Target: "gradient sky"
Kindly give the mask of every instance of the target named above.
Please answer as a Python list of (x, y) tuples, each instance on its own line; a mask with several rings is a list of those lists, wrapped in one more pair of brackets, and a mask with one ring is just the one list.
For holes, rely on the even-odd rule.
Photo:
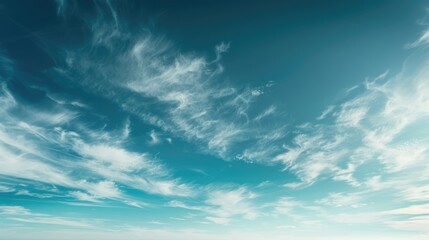
[(130, 1), (8, 0), (0, 3), (0, 239), (107, 239), (188, 240), (279, 239), (304, 240), (338, 239), (400, 240), (429, 239), (429, 1), (316, 1)]

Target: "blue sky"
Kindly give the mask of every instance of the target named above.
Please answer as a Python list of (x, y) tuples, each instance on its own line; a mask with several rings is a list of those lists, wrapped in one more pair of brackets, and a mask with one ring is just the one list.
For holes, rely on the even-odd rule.
[(5, 1), (0, 3), (0, 150), (0, 239), (300, 239), (427, 239), (429, 235), (429, 114), (428, 1), (420, 1), (275, 1), (76, 1), (58, 0), (54, 1)]

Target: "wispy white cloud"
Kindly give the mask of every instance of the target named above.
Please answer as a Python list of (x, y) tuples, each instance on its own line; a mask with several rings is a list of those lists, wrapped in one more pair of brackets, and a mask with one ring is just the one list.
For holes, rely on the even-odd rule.
[(65, 219), (64, 218), (48, 217), (36, 217), (28, 218), (14, 217), (10, 217), (9, 220), (13, 220), (15, 221), (29, 223), (40, 224), (57, 225), (70, 227), (85, 228), (91, 227), (91, 225), (90, 224), (78, 221)]
[(75, 144), (75, 150), (84, 157), (91, 159), (97, 162), (96, 164), (99, 165), (105, 166), (105, 167), (115, 171), (132, 172), (136, 172), (144, 170), (152, 174), (165, 175), (165, 169), (162, 168), (161, 165), (157, 165), (154, 161), (150, 160), (148, 156), (144, 154), (140, 154), (131, 152), (119, 147), (106, 145), (95, 145), (84, 143), (84, 142)]
[[(75, 81), (86, 89), (115, 102), (124, 110), (138, 116), (144, 121), (171, 135), (181, 138), (198, 145), (204, 151), (230, 160), (237, 155), (256, 158), (245, 160), (260, 161), (267, 161), (279, 148), (276, 144), (259, 141), (275, 129), (270, 126), (263, 126), (248, 119), (270, 118), (274, 113), (273, 106), (263, 113), (259, 113), (252, 107), (257, 97), (262, 94), (265, 87), (239, 89), (231, 86), (221, 78), (222, 67), (220, 63), (221, 55), (229, 50), (229, 44), (221, 43), (215, 47), (215, 59), (213, 60), (194, 54), (178, 53), (169, 42), (146, 31), (129, 34), (129, 29), (114, 9), (114, 4), (108, 3), (111, 14), (100, 14), (96, 20), (84, 19), (90, 23), (89, 33), (92, 39), (86, 47), (77, 49), (69, 49), (65, 55), (65, 65), (57, 68), (55, 77)], [(235, 147), (243, 143), (249, 144), (255, 141), (257, 146), (249, 146), (247, 152), (254, 152), (267, 146), (265, 154), (242, 154), (243, 149)], [(152, 143), (157, 142), (157, 132), (151, 132)], [(100, 58), (99, 52), (107, 50), (103, 53), (112, 57)], [(116, 46), (118, 45), (124, 46), (120, 50)], [(256, 135), (254, 128), (258, 130)]]
[(122, 133), (122, 138), (124, 139), (128, 139), (129, 136), (132, 130), (131, 127), (131, 122), (129, 117), (128, 117), (125, 122), (124, 127)]
[(241, 187), (234, 189), (226, 189), (215, 187), (208, 187), (206, 197), (204, 201), (204, 205), (189, 205), (177, 200), (170, 201), (168, 206), (187, 209), (202, 212), (208, 215), (205, 219), (217, 224), (228, 224), (236, 217), (241, 217), (245, 219), (252, 220), (258, 216), (259, 212), (258, 208), (252, 200), (258, 196), (254, 193), (243, 187)]
[(337, 207), (346, 207), (357, 208), (365, 204), (363, 203), (362, 202), (362, 198), (359, 194), (355, 194), (335, 193), (328, 193), (330, 194), (326, 197), (317, 201), (317, 203)]
[(429, 201), (429, 185), (417, 186), (419, 185), (415, 185), (413, 186), (406, 186), (405, 189), (400, 192), (400, 195), (406, 199), (408, 201)]
[(0, 213), (4, 215), (30, 215), (31, 213), (29, 210), (21, 206), (0, 206)]
[[(362, 185), (355, 175), (361, 166), (376, 159), (386, 175), (396, 173), (403, 176), (417, 169), (428, 169), (428, 165), (423, 161), (429, 156), (428, 135), (418, 130), (424, 125), (428, 123), (429, 112), (425, 106), (429, 106), (428, 96), (429, 88), (428, 81), (427, 60), (419, 58), (415, 59), (411, 58), (404, 66), (403, 70), (395, 76), (388, 78), (388, 71), (371, 81), (367, 80), (365, 89), (336, 107), (329, 107), (318, 119), (325, 119), (324, 123), (315, 122), (306, 124), (296, 130), (297, 133), (293, 140), (293, 144), (287, 144), (285, 153), (278, 155), (275, 160), (280, 161), (300, 178), (303, 185), (308, 185), (324, 176), (331, 176), (334, 180), (346, 182), (355, 187)], [(408, 66), (413, 63), (413, 67)]]
[(76, 199), (81, 201), (96, 202), (100, 202), (100, 201), (97, 197), (83, 192), (77, 191), (73, 191), (69, 193), (70, 195), (71, 196)]
[(14, 192), (15, 190), (13, 187), (5, 185), (0, 185), (0, 193)]
[(21, 206), (0, 206), (0, 213), (5, 219), (13, 221), (38, 224), (58, 225), (70, 227), (85, 228), (89, 228), (93, 226), (87, 222), (68, 218), (58, 217), (47, 214), (34, 213), (28, 209)]
[(63, 105), (69, 105), (81, 108), (89, 108), (89, 106), (77, 100), (66, 100), (61, 98), (61, 97), (51, 93), (48, 93), (46, 96), (50, 99), (58, 104)]
[(271, 106), (269, 107), (265, 110), (265, 111), (258, 115), (253, 119), (256, 121), (258, 121), (266, 117), (275, 113), (277, 109), (275, 106)]
[(47, 198), (51, 198), (59, 195), (55, 195), (50, 193), (42, 193), (30, 192), (30, 191), (26, 189), (22, 189), (17, 191), (16, 191), (15, 195), (20, 195), (29, 196), (42, 199)]
[[(53, 102), (53, 106), (49, 111), (37, 108), (16, 100), (3, 81), (2, 86), (2, 96), (5, 101), (1, 101), (3, 113), (0, 117), (0, 144), (1, 164), (0, 175), (11, 177), (19, 182), (24, 179), (46, 184), (51, 184), (68, 188), (71, 193), (63, 193), (55, 195), (73, 197), (79, 200), (96, 202), (105, 199), (112, 199), (120, 201), (128, 205), (142, 207), (144, 203), (129, 196), (120, 189), (120, 184), (153, 194), (187, 196), (193, 194), (191, 187), (172, 177), (166, 167), (158, 161), (151, 160), (148, 153), (139, 153), (127, 150), (123, 145), (129, 137), (130, 127), (130, 120), (126, 121), (123, 129), (109, 131), (105, 130), (89, 129), (76, 117), (79, 113), (68, 110), (63, 103)], [(21, 189), (15, 194), (43, 198), (45, 194), (33, 193), (26, 189)], [(88, 176), (76, 175), (77, 171), (88, 173)], [(103, 140), (104, 144), (98, 144), (99, 140)], [(27, 115), (31, 113), (31, 118)]]
[[(423, 204), (410, 205), (405, 207), (382, 212), (383, 216), (392, 216), (386, 223), (386, 225), (392, 228), (401, 230), (418, 232), (425, 233), (429, 233), (428, 227), (429, 225), (429, 206), (428, 202)], [(396, 216), (401, 216), (399, 218)]]
[(215, 58), (214, 62), (219, 62), (221, 58), (224, 53), (228, 52), (228, 51), (230, 47), (230, 43), (225, 43), (224, 42), (220, 43), (221, 44), (215, 46), (216, 60)]
[(225, 225), (229, 223), (231, 220), (228, 218), (212, 217), (206, 217), (206, 219), (216, 224), (221, 224)]
[(16, 154), (12, 152), (3, 146), (0, 146), (0, 152), (2, 156), (2, 163), (3, 167), (1, 168), (0, 173), (2, 174), (19, 178), (30, 179), (37, 181), (71, 187), (75, 186), (74, 181), (67, 176), (65, 172), (50, 165), (36, 160), (30, 159), (23, 155)]
[(412, 43), (406, 45), (406, 47), (413, 48), (427, 45), (429, 42), (429, 30), (427, 29), (424, 31), (423, 31), (419, 39), (418, 39)]
[[(426, 212), (428, 198), (427, 183), (429, 166), (425, 160), (429, 157), (429, 136), (424, 130), (429, 123), (429, 94), (429, 81), (428, 58), (417, 53), (406, 61), (401, 71), (392, 77), (388, 71), (375, 78), (365, 82), (364, 89), (356, 88), (352, 93), (348, 92), (344, 101), (328, 107), (316, 120), (323, 120), (303, 124), (296, 127), (292, 143), (285, 145), (285, 151), (273, 159), (282, 163), (287, 171), (294, 173), (300, 181), (286, 183), (285, 187), (296, 188), (307, 187), (319, 182), (334, 181), (344, 182), (354, 188), (351, 192), (332, 192), (326, 197), (315, 201), (321, 210), (311, 214), (338, 224), (355, 224), (382, 223), (387, 227), (402, 230), (424, 232), (427, 225)], [(284, 207), (278, 208), (278, 212), (282, 212), (299, 220), (306, 212), (301, 210), (302, 216), (294, 216), (294, 208), (302, 207), (301, 203), (293, 202), (289, 204), (276, 204)], [(339, 215), (336, 208), (350, 208)], [(394, 201), (379, 203), (382, 198), (394, 199)], [(374, 212), (374, 208), (380, 209)]]
[(385, 213), (390, 214), (411, 215), (422, 215), (429, 214), (429, 203), (425, 203), (427, 204), (412, 205), (405, 207), (388, 211)]
[(124, 149), (113, 146), (101, 145), (91, 145), (84, 143), (79, 143), (75, 146), (76, 152), (89, 159), (84, 165), (85, 167), (98, 175), (115, 181), (131, 187), (155, 194), (168, 195), (188, 196), (194, 194), (190, 185), (181, 183), (178, 179), (172, 179), (168, 177), (169, 173), (163, 165), (149, 159), (145, 154), (141, 154), (130, 152)]
[(155, 145), (160, 143), (161, 141), (160, 137), (158, 136), (157, 132), (154, 131), (156, 130), (151, 130), (150, 135), (149, 133), (150, 139), (149, 143), (152, 145)]
[(324, 119), (334, 110), (335, 106), (330, 105), (332, 106), (328, 106), (317, 119), (318, 120), (322, 120)]
[(64, 14), (65, 9), (67, 4), (67, 0), (55, 0), (55, 1), (57, 5), (57, 14), (61, 15)]
[(3, 81), (1, 84), (0, 99), (0, 103), (2, 107), (2, 110), (0, 110), (1, 111), (5, 111), (15, 105), (16, 105), (16, 103), (15, 99), (7, 88), (6, 84)]
[(86, 182), (79, 183), (82, 185), (86, 185), (85, 189), (95, 197), (100, 198), (110, 198), (114, 199), (115, 198), (119, 198), (122, 194), (121, 192), (114, 182), (106, 180), (103, 181), (89, 184)]
[(428, 233), (429, 221), (429, 217), (428, 215), (424, 215), (422, 216), (417, 216), (413, 217), (403, 220), (391, 221), (387, 222), (387, 226), (388, 224), (391, 228), (408, 231), (414, 231), (424, 233)]
[(208, 196), (206, 203), (207, 204), (214, 207), (210, 212), (214, 215), (220, 217), (227, 218), (231, 216), (237, 215), (241, 215), (247, 219), (253, 219), (257, 216), (257, 212), (255, 206), (250, 201), (258, 196), (255, 193), (251, 192), (246, 189), (242, 187), (234, 190), (219, 190), (211, 191)]

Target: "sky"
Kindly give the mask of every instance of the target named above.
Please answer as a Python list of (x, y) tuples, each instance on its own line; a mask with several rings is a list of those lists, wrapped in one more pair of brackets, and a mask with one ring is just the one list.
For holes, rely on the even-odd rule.
[(319, 0), (257, 1), (137, 1), (7, 0), (0, 3), (0, 239), (81, 239), (210, 240), (255, 239), (290, 240), (358, 239), (421, 240), (429, 238), (429, 1), (370, 0), (324, 1)]

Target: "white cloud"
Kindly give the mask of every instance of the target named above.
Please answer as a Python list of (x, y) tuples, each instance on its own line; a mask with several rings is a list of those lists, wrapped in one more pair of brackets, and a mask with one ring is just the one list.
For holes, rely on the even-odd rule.
[(51, 215), (38, 213), (34, 213), (28, 209), (21, 206), (0, 206), (0, 213), (5, 219), (14, 221), (39, 224), (57, 225), (73, 227), (85, 228), (92, 227), (89, 223), (72, 219), (60, 217), (53, 216)]
[(215, 50), (216, 56), (215, 62), (218, 62), (220, 60), (223, 53), (228, 52), (228, 51), (230, 47), (230, 43), (225, 43), (224, 42), (220, 43), (221, 44), (215, 46)]
[(122, 137), (123, 139), (127, 139), (129, 136), (131, 132), (131, 122), (129, 118), (130, 117), (128, 117), (125, 122), (124, 129), (123, 127)]
[(298, 201), (289, 197), (282, 197), (277, 201), (272, 204), (274, 208), (274, 213), (275, 215), (280, 214), (292, 215), (295, 210), (299, 207), (302, 207), (302, 203), (301, 203)]
[(7, 215), (30, 215), (31, 213), (29, 210), (21, 206), (0, 206), (0, 214)]
[(16, 191), (15, 195), (21, 195), (30, 196), (32, 197), (44, 199), (45, 198), (51, 198), (55, 196), (55, 195), (48, 193), (39, 193), (31, 192), (26, 189), (22, 189), (17, 191)]
[[(342, 108), (337, 117), (337, 123), (343, 125), (347, 127), (358, 127), (361, 120), (364, 119), (367, 113), (368, 109), (364, 107), (356, 107), (342, 106)], [(355, 104), (354, 102), (353, 105)]]
[(251, 91), (251, 95), (254, 96), (259, 96), (263, 94), (264, 92), (260, 89), (255, 89)]
[(387, 211), (382, 214), (389, 215), (398, 215), (403, 216), (400, 218), (395, 218), (387, 222), (387, 225), (392, 228), (409, 231), (413, 231), (429, 233), (429, 206), (428, 202), (423, 204), (412, 205), (405, 207)]
[(334, 110), (335, 106), (331, 106), (333, 105), (329, 106), (328, 106), (322, 113), (318, 118), (317, 116), (317, 120), (322, 120), (324, 119)]
[(131, 187), (137, 189), (145, 191), (149, 193), (165, 195), (188, 196), (193, 195), (192, 187), (186, 184), (182, 183), (177, 179), (172, 179), (168, 177), (169, 173), (163, 165), (151, 160), (144, 154), (140, 154), (128, 151), (124, 149), (113, 146), (103, 145), (90, 145), (80, 142), (75, 145), (76, 152), (89, 159), (84, 165), (85, 167), (98, 175), (103, 177)]
[(16, 105), (16, 101), (15, 99), (8, 89), (5, 83), (3, 82), (1, 83), (0, 100), (0, 106), (2, 106), (1, 112), (5, 111), (10, 108)]
[(412, 43), (407, 45), (407, 47), (412, 47), (410, 48), (418, 47), (423, 45), (427, 45), (429, 42), (429, 30), (425, 30), (421, 35), (419, 39)]
[(75, 186), (74, 181), (71, 179), (61, 170), (39, 161), (27, 158), (23, 155), (15, 154), (4, 147), (0, 143), (0, 152), (2, 156), (1, 163), (2, 161), (2, 168), (0, 168), (0, 173), (6, 175), (20, 178), (29, 179), (37, 181), (71, 187)]
[(64, 14), (65, 9), (67, 4), (66, 5), (67, 0), (55, 0), (55, 1), (57, 5), (57, 14), (61, 15)]
[(80, 182), (79, 185), (83, 186), (84, 189), (91, 194), (96, 198), (110, 198), (112, 199), (119, 198), (123, 195), (119, 189), (114, 182), (106, 180), (100, 182), (94, 183), (90, 183), (86, 181)]
[(329, 195), (325, 198), (316, 201), (317, 203), (336, 207), (346, 207), (357, 208), (363, 205), (362, 201), (362, 197), (358, 194), (335, 193), (334, 193), (329, 193)]
[(428, 214), (423, 216), (417, 216), (402, 220), (391, 221), (387, 222), (387, 226), (388, 225), (392, 228), (409, 231), (415, 231), (419, 232), (428, 233), (429, 231), (429, 218)]
[[(257, 147), (249, 146), (247, 152), (267, 147), (264, 156), (252, 154), (242, 154), (243, 158), (250, 157), (256, 158), (247, 160), (268, 162), (273, 153), (278, 149), (273, 142), (259, 141), (275, 130), (272, 126), (264, 126), (249, 120), (249, 115), (256, 97), (263, 93), (263, 88), (249, 89), (237, 89), (230, 86), (222, 80), (220, 74), (223, 69), (219, 62), (222, 54), (229, 49), (229, 44), (221, 43), (215, 47), (216, 58), (211, 61), (196, 54), (179, 53), (172, 47), (170, 43), (146, 31), (130, 34), (126, 26), (115, 13), (109, 17), (103, 16), (104, 19), (88, 20), (92, 25), (90, 31), (92, 42), (87, 46), (78, 50), (68, 50), (65, 59), (67, 64), (57, 69), (58, 78), (64, 78), (75, 81), (87, 90), (113, 101), (124, 110), (138, 116), (144, 121), (167, 133), (198, 145), (204, 151), (226, 159), (232, 159), (236, 154), (240, 154), (244, 151), (235, 147), (242, 143), (256, 142)], [(258, 118), (267, 118), (274, 114), (273, 108), (269, 108), (265, 113), (251, 113)], [(158, 133), (153, 131), (150, 135), (152, 144), (159, 143), (160, 139)], [(96, 54), (100, 48), (108, 51), (109, 58), (101, 58)], [(114, 43), (120, 43), (124, 48), (120, 50), (114, 47)], [(258, 128), (258, 134), (255, 134), (254, 128)], [(109, 8), (113, 12), (113, 8), (109, 4)]]
[(95, 161), (99, 164), (116, 171), (131, 172), (135, 172), (139, 171), (144, 170), (153, 174), (166, 175), (161, 171), (165, 170), (160, 167), (161, 166), (155, 164), (153, 161), (149, 160), (145, 154), (140, 154), (127, 151), (125, 149), (118, 147), (106, 145), (92, 145), (83, 143), (79, 143), (75, 145), (76, 151), (83, 156)]
[(154, 131), (156, 130), (151, 130), (150, 135), (149, 133), (150, 139), (149, 143), (152, 145), (155, 145), (160, 143), (161, 141), (161, 140), (157, 132)]
[(272, 105), (273, 106), (268, 107), (265, 111), (258, 115), (254, 118), (255, 121), (259, 121), (264, 118), (270, 115), (275, 114), (275, 113), (277, 109), (276, 107)]
[(87, 228), (92, 226), (90, 224), (78, 221), (52, 217), (40, 217), (24, 218), (12, 217), (7, 219), (12, 220), (20, 222), (30, 223), (39, 224), (58, 225), (70, 227)]
[(256, 218), (259, 214), (258, 209), (255, 205), (252, 200), (257, 197), (257, 195), (243, 187), (232, 189), (224, 189), (216, 187), (210, 187), (205, 190), (207, 191), (206, 200), (204, 201), (205, 205), (188, 205), (180, 201), (174, 200), (169, 202), (168, 206), (203, 212), (204, 213), (209, 215), (204, 218), (217, 224), (228, 224), (235, 217), (241, 217), (245, 219), (252, 220)]
[(356, 172), (361, 170), (360, 167), (376, 159), (380, 167), (371, 169), (375, 175), (384, 174), (390, 174), (388, 178), (406, 177), (413, 179), (413, 171), (423, 172), (429, 166), (424, 162), (429, 156), (429, 137), (423, 130), (425, 125), (429, 124), (429, 94), (429, 74), (426, 58), (417, 57), (408, 59), (402, 71), (395, 76), (388, 78), (388, 71), (371, 81), (367, 79), (366, 88), (341, 104), (337, 108), (328, 107), (319, 119), (324, 119), (324, 122), (308, 123), (297, 129), (292, 144), (285, 145), (286, 151), (274, 158), (274, 161), (280, 161), (300, 178), (302, 185), (308, 185), (325, 176), (329, 176), (338, 181), (343, 181), (355, 187), (361, 186), (362, 179), (355, 177)]
[(78, 191), (73, 191), (69, 193), (70, 195), (71, 196), (81, 201), (96, 202), (100, 202), (100, 201), (96, 196), (90, 195), (86, 193)]
[[(121, 146), (127, 140), (130, 129), (130, 121), (126, 120), (124, 129), (108, 131), (104, 130), (91, 130), (76, 119), (77, 113), (72, 114), (59, 103), (53, 102), (52, 112), (35, 108), (22, 103), (9, 104), (9, 100), (0, 104), (8, 104), (10, 109), (2, 108), (5, 112), (0, 117), (0, 143), (1, 165), (0, 174), (11, 177), (17, 181), (31, 180), (36, 182), (66, 187), (70, 193), (66, 195), (84, 201), (99, 201), (103, 199), (112, 199), (124, 202), (125, 204), (142, 207), (140, 201), (132, 199), (120, 190), (118, 184), (124, 185), (153, 194), (188, 196), (193, 194), (190, 186), (170, 177), (169, 171), (158, 161), (151, 160), (147, 153), (138, 153), (127, 150)], [(44, 194), (32, 193), (27, 190), (22, 190), (18, 193), (40, 198), (49, 196)], [(76, 171), (88, 173), (88, 175), (75, 175)], [(6, 96), (12, 96), (5, 86)], [(101, 140), (106, 144), (91, 144)], [(31, 118), (27, 116), (28, 112), (34, 114)], [(68, 130), (71, 126), (75, 131)], [(20, 115), (22, 109), (25, 115)], [(54, 195), (58, 197), (62, 195)]]
[(413, 215), (418, 215), (429, 214), (429, 203), (425, 203), (427, 204), (412, 205), (402, 208), (392, 210), (385, 212), (388, 214), (394, 214)]
[(0, 185), (0, 193), (14, 192), (16, 190), (12, 187), (3, 185)]
[(228, 218), (212, 217), (206, 217), (206, 219), (216, 224), (220, 224), (224, 225), (228, 224), (231, 220)]
[(55, 95), (51, 93), (47, 93), (46, 96), (53, 101), (58, 104), (63, 105), (69, 105), (81, 108), (89, 108), (89, 106), (77, 100), (73, 100), (69, 101), (70, 100), (64, 100), (59, 96)]
[(409, 201), (429, 201), (429, 185), (419, 186), (415, 185), (413, 186), (405, 187), (405, 188), (401, 193), (400, 191), (400, 196), (405, 197), (406, 200)]
[(244, 188), (240, 188), (233, 190), (219, 190), (209, 191), (208, 198), (205, 203), (214, 207), (209, 212), (216, 216), (221, 217), (227, 218), (236, 215), (241, 215), (247, 219), (254, 219), (258, 214), (255, 208), (251, 202), (251, 200), (257, 197), (256, 193), (251, 192)]

